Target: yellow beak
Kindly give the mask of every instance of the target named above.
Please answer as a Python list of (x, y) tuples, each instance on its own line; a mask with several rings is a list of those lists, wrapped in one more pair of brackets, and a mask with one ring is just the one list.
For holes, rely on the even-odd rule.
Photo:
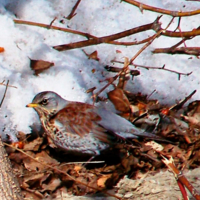
[(27, 104), (26, 107), (32, 107), (33, 108), (38, 106), (38, 104), (34, 103), (29, 103), (31, 104)]

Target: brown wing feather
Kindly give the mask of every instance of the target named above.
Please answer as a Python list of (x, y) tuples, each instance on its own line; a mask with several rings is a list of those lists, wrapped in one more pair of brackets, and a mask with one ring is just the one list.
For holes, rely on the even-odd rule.
[(68, 104), (65, 108), (58, 112), (50, 121), (51, 123), (55, 123), (56, 121), (64, 125), (64, 128), (66, 132), (70, 132), (72, 134), (77, 134), (81, 137), (82, 137), (86, 134), (92, 132), (94, 137), (105, 143), (110, 143), (112, 139), (112, 136), (107, 134), (107, 130), (100, 126), (98, 123), (101, 119), (101, 118), (95, 111), (95, 106), (88, 104), (77, 102), (73, 102), (69, 104)]

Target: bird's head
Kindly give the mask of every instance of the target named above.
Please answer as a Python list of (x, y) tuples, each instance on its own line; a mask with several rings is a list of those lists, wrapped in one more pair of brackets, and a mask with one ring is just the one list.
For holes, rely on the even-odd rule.
[(61, 96), (54, 92), (49, 91), (45, 91), (40, 93), (39, 93), (35, 96), (30, 104), (26, 105), (26, 107), (31, 107), (35, 109), (39, 115), (40, 117), (47, 116), (51, 116), (55, 114), (60, 110), (66, 106), (67, 104), (67, 100), (63, 99)]

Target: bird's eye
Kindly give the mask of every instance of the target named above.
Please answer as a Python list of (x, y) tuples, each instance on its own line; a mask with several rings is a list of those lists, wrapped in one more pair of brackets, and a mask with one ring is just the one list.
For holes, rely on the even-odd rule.
[(41, 102), (42, 105), (47, 105), (48, 103), (48, 99), (43, 99)]

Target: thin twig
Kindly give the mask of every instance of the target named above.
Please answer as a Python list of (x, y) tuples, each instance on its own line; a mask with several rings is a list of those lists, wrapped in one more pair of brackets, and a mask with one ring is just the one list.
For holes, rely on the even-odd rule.
[(171, 46), (170, 48), (157, 48), (152, 51), (152, 53), (160, 53), (175, 54), (181, 54), (192, 55), (199, 56), (200, 54), (200, 47), (183, 47), (172, 49), (171, 50)]
[[(53, 29), (57, 30), (71, 33), (80, 35), (87, 38), (87, 40), (61, 45), (54, 46), (53, 48), (59, 51), (70, 50), (70, 49), (81, 48), (83, 47), (105, 43), (116, 45), (136, 45), (144, 43), (150, 41), (154, 38), (155, 35), (151, 36), (150, 37), (138, 42), (118, 42), (113, 40), (115, 40), (135, 34), (141, 32), (149, 30), (153, 30), (159, 34), (162, 33), (163, 36), (174, 37), (193, 37), (199, 35), (200, 35), (200, 29), (194, 29), (191, 31), (180, 32), (168, 31), (166, 29), (162, 29), (160, 24), (159, 23), (158, 19), (157, 19), (152, 23), (148, 24), (134, 28), (122, 32), (107, 36), (99, 37), (94, 36), (90, 34), (79, 31), (59, 27), (55, 26), (50, 26), (50, 29)], [(33, 22), (21, 20), (14, 19), (15, 24), (23, 24), (28, 25), (37, 26), (49, 29), (49, 25)]]
[[(168, 48), (170, 51), (173, 51), (176, 48), (181, 45), (181, 44), (184, 43), (186, 40), (192, 39), (193, 37), (190, 38), (183, 38), (180, 42), (177, 43), (178, 43), (170, 47), (170, 48)], [(152, 52), (155, 53), (154, 51), (157, 49), (153, 50)], [(167, 48), (166, 49), (167, 49)]]
[[(83, 36), (89, 38), (96, 38), (96, 37), (90, 34), (79, 31), (74, 30), (60, 27), (55, 26), (51, 25), (53, 26), (50, 26), (50, 29), (52, 29), (61, 31), (75, 34)], [(13, 21), (17, 24), (22, 24), (27, 25), (36, 26), (49, 29), (49, 26), (48, 24), (39, 23), (35, 22), (26, 21), (24, 20), (14, 19)]]
[(142, 40), (138, 41), (130, 42), (122, 42), (114, 41), (110, 41), (109, 44), (117, 45), (121, 45), (128, 46), (137, 45), (145, 43), (153, 39), (154, 35), (152, 36), (151, 36)]
[[(133, 61), (137, 58), (139, 54), (147, 48), (152, 42), (164, 32), (165, 32), (168, 27), (170, 26), (174, 19), (175, 18), (172, 18), (168, 25), (167, 24), (166, 28), (161, 30), (161, 29), (155, 34), (154, 34), (153, 38), (140, 49), (130, 60), (129, 65), (133, 63)], [(159, 20), (162, 16), (161, 16), (157, 18), (155, 22), (158, 22)]]
[(186, 102), (190, 99), (192, 98), (192, 97), (196, 92), (196, 90), (194, 90), (194, 91), (183, 99), (181, 100), (177, 103), (169, 108), (169, 110), (177, 110), (181, 109)]
[[(6, 86), (6, 84), (4, 84), (5, 80), (3, 80), (0, 84), (1, 85)], [(8, 87), (17, 88), (16, 86), (8, 85)]]
[(73, 18), (76, 14), (75, 12), (77, 8), (81, 1), (82, 0), (78, 0), (72, 9), (71, 13), (65, 18), (69, 20)]
[(85, 162), (70, 162), (66, 163), (66, 165), (73, 164), (86, 164), (84, 163), (90, 164), (94, 164), (105, 163), (105, 161), (87, 161)]
[[(178, 74), (178, 80), (180, 80), (180, 77), (181, 75), (188, 76), (192, 74), (192, 71), (188, 73), (177, 72), (177, 71), (165, 68), (165, 65), (162, 66), (164, 67), (153, 67), (141, 65), (133, 63), (134, 64), (129, 64), (131, 65), (136, 67), (136, 68), (138, 67), (143, 68), (148, 70), (155, 69), (168, 71), (173, 73)], [(117, 63), (123, 64), (123, 63), (122, 61), (112, 60), (112, 62), (116, 62)]]
[(77, 42), (66, 44), (54, 46), (53, 48), (59, 51), (63, 51), (72, 49), (85, 47), (88, 46), (95, 45), (103, 43), (109, 43), (114, 40), (120, 39), (124, 37), (126, 37), (132, 35), (136, 33), (138, 33), (153, 29), (154, 31), (154, 29), (158, 30), (157, 29), (161, 30), (160, 24), (158, 22), (160, 18), (159, 16), (154, 22), (144, 25), (137, 27), (121, 32), (112, 35), (106, 36), (105, 36), (97, 38), (90, 38), (87, 40), (85, 40)]
[(177, 31), (180, 26), (181, 21), (181, 17), (178, 17), (178, 24), (174, 31), (175, 33)]
[(0, 109), (2, 105), (5, 98), (8, 87), (9, 81), (9, 79), (6, 84), (6, 86), (2, 99), (0, 105)]
[[(185, 41), (193, 39), (196, 36), (192, 36), (190, 37), (186, 37), (181, 40), (181, 41), (174, 45), (168, 48), (157, 48), (151, 52), (156, 53), (169, 53), (173, 54), (177, 53), (182, 54), (187, 54), (191, 55), (192, 54), (198, 56), (199, 54), (199, 48), (197, 47), (186, 47)], [(182, 18), (179, 18), (179, 20), (177, 28), (175, 30), (179, 28), (180, 26), (180, 19)], [(185, 47), (184, 47), (176, 48), (181, 45), (183, 42)], [(197, 31), (200, 28), (200, 27), (197, 27)]]
[(170, 37), (177, 37), (175, 38), (179, 37), (177, 38), (182, 37), (182, 38), (184, 37), (188, 37), (186, 38), (191, 37), (193, 37), (199, 35), (200, 35), (200, 29), (194, 29), (191, 31), (180, 32), (182, 33), (179, 32), (169, 31), (166, 30), (166, 31), (162, 33), (162, 35)]
[(54, 22), (57, 18), (56, 16), (50, 23), (48, 29), (52, 29), (51, 28)]
[(180, 11), (172, 11), (168, 10), (155, 7), (144, 4), (140, 2), (138, 2), (134, 0), (121, 0), (123, 1), (138, 7), (141, 10), (149, 10), (151, 11), (160, 13), (173, 16), (174, 17), (182, 17), (195, 15), (200, 14), (200, 9), (197, 10), (184, 12)]

